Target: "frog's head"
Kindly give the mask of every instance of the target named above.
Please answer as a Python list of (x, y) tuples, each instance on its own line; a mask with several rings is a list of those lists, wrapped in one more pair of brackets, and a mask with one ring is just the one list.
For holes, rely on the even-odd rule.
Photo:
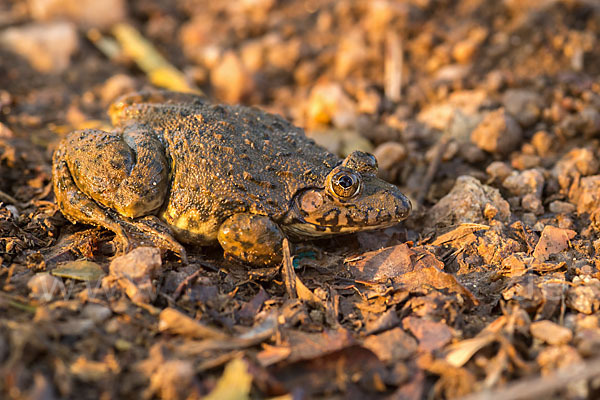
[(289, 213), (283, 226), (287, 231), (300, 236), (324, 236), (341, 233), (348, 233), (391, 226), (405, 219), (411, 211), (411, 204), (407, 197), (401, 193), (397, 187), (376, 177), (377, 169), (377, 161), (373, 155), (359, 151), (355, 151), (346, 158), (342, 163), (331, 170), (326, 178), (324, 187), (306, 189), (295, 196), (293, 206)]

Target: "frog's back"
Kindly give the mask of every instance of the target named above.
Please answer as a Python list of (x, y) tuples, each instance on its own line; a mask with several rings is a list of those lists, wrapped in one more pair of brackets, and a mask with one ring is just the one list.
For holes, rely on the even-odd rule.
[(198, 241), (198, 236), (208, 236), (212, 239), (222, 221), (235, 213), (246, 212), (271, 216), (275, 220), (281, 218), (288, 208), (292, 198), (297, 191), (309, 187), (322, 187), (329, 171), (338, 163), (339, 159), (307, 138), (301, 130), (278, 116), (266, 113), (257, 109), (240, 106), (212, 105), (205, 102), (198, 101), (191, 103), (132, 104), (126, 112), (129, 118), (119, 121), (120, 126), (132, 123), (142, 124), (157, 134), (163, 143), (171, 164), (171, 186), (168, 200), (165, 204), (162, 217), (177, 230), (193, 233), (187, 241)]

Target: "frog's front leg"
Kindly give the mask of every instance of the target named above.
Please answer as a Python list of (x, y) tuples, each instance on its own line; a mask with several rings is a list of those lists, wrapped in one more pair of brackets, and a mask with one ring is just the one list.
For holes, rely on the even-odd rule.
[(53, 181), (55, 194), (60, 208), (64, 215), (72, 221), (101, 226), (114, 232), (121, 245), (121, 251), (126, 251), (137, 245), (153, 244), (164, 249), (171, 250), (178, 254), (185, 260), (185, 250), (170, 234), (167, 227), (156, 227), (156, 219), (150, 215), (163, 204), (168, 188), (168, 165), (161, 144), (151, 133), (132, 128), (124, 133), (113, 133), (96, 130), (77, 131), (70, 134), (62, 141), (53, 156)]
[(226, 255), (231, 256), (253, 265), (260, 266), (279, 264), (282, 260), (282, 243), (285, 236), (277, 224), (267, 216), (248, 214), (235, 214), (224, 221), (220, 227), (218, 234), (218, 240), (225, 251)]

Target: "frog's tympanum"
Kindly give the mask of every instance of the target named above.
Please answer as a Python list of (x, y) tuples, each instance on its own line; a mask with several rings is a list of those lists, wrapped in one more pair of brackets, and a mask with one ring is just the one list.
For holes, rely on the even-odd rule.
[(254, 265), (266, 265), (280, 262), (284, 236), (292, 241), (391, 226), (406, 218), (411, 208), (410, 202), (397, 187), (376, 177), (377, 161), (372, 155), (357, 151), (342, 160), (317, 145), (298, 128), (278, 116), (248, 107), (210, 104), (204, 98), (188, 94), (165, 92), (143, 92), (122, 97), (110, 107), (109, 115), (115, 128), (112, 132), (85, 130), (72, 132), (60, 144), (53, 156), (53, 180), (56, 197), (63, 214), (71, 221), (100, 226), (115, 232), (122, 251), (146, 243), (173, 250), (185, 259), (185, 251), (179, 242), (199, 245), (220, 244), (228, 255)]

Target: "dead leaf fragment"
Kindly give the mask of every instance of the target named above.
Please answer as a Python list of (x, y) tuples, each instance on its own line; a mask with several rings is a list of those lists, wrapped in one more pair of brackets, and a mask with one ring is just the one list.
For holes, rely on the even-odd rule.
[(101, 380), (112, 374), (119, 373), (120, 369), (118, 362), (113, 354), (109, 354), (103, 361), (96, 361), (90, 360), (82, 356), (78, 357), (76, 361), (70, 366), (71, 373), (81, 380), (88, 382)]
[(218, 338), (222, 339), (227, 337), (227, 335), (216, 329), (207, 326), (172, 308), (166, 308), (160, 313), (159, 318), (158, 328), (160, 332), (167, 332), (173, 334), (180, 335), (197, 339), (202, 338)]
[(398, 327), (377, 335), (371, 335), (364, 340), (364, 346), (375, 353), (380, 360), (387, 364), (394, 363), (398, 361), (407, 359), (416, 352), (417, 344), (414, 338), (404, 332), (401, 328)]
[(418, 339), (418, 347), (420, 351), (428, 352), (432, 352), (445, 346), (453, 337), (451, 329), (447, 325), (440, 322), (414, 317), (405, 317), (402, 322), (405, 329), (409, 329), (412, 334)]
[(550, 225), (546, 225), (543, 230), (539, 241), (534, 250), (533, 255), (535, 258), (541, 261), (546, 261), (550, 256), (550, 255), (558, 253), (569, 248), (569, 240), (573, 238), (576, 234), (576, 232), (572, 230), (558, 228)]
[(533, 322), (530, 326), (530, 330), (533, 337), (551, 345), (561, 345), (569, 343), (573, 337), (572, 330), (547, 320)]
[(97, 281), (106, 275), (101, 266), (94, 262), (86, 260), (79, 260), (65, 263), (58, 266), (50, 272), (52, 275), (68, 279), (72, 279), (82, 281)]
[(240, 358), (236, 358), (229, 362), (226, 366), (222, 375), (213, 391), (203, 398), (206, 400), (242, 400), (250, 398), (250, 391), (252, 383), (252, 375), (249, 374), (247, 364)]

